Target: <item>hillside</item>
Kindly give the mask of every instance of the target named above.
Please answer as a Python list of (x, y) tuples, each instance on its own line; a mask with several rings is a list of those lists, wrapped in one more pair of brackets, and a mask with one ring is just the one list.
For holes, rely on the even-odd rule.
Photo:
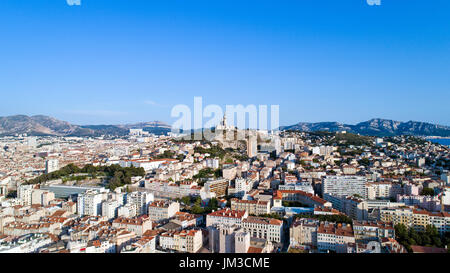
[(413, 121), (403, 122), (384, 119), (371, 119), (371, 120), (359, 123), (355, 125), (342, 124), (337, 122), (330, 122), (308, 123), (301, 122), (290, 126), (283, 126), (279, 128), (282, 130), (295, 130), (308, 132), (319, 131), (329, 131), (333, 132), (343, 130), (352, 133), (364, 135), (377, 136), (413, 135), (416, 136), (433, 136), (450, 137), (450, 127), (441, 125), (437, 125), (429, 123)]

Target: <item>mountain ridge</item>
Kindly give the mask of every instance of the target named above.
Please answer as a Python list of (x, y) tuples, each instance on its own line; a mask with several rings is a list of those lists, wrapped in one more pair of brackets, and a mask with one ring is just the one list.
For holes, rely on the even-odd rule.
[[(35, 115), (31, 116), (21, 115), (14, 115), (12, 116), (0, 117), (0, 136), (13, 136), (19, 134), (25, 134), (37, 136), (92, 136), (111, 135), (122, 136), (127, 135), (130, 129), (142, 129), (149, 132), (157, 134), (163, 134), (171, 131), (171, 126), (163, 122), (159, 121), (142, 122), (125, 124), (107, 125), (77, 125), (48, 116), (42, 115)], [(378, 118), (374, 118), (354, 125), (346, 124), (338, 122), (318, 122), (314, 123), (302, 122), (288, 126), (281, 126), (279, 130), (293, 130), (309, 132), (318, 131), (332, 131), (330, 132), (343, 131), (364, 135), (379, 136), (411, 135), (418, 136), (429, 136), (450, 137), (450, 127), (448, 126), (410, 120), (406, 122)]]
[(35, 115), (31, 116), (23, 115), (15, 115), (11, 116), (0, 117), (0, 136), (12, 136), (20, 134), (26, 134), (32, 136), (89, 136), (114, 135), (121, 136), (129, 134), (129, 129), (143, 129), (146, 131), (157, 134), (162, 134), (170, 131), (170, 126), (160, 121), (143, 122), (130, 124), (108, 125), (78, 125), (72, 124), (66, 121), (62, 121), (52, 117), (43, 115)]
[(279, 130), (292, 130), (309, 132), (320, 131), (332, 131), (330, 132), (343, 131), (364, 135), (379, 136), (413, 135), (414, 136), (431, 136), (450, 137), (450, 127), (426, 122), (412, 121), (412, 120), (405, 122), (379, 118), (375, 118), (367, 121), (361, 122), (354, 125), (340, 123), (338, 122), (322, 122), (312, 123), (300, 122), (296, 124), (288, 126), (281, 126)]

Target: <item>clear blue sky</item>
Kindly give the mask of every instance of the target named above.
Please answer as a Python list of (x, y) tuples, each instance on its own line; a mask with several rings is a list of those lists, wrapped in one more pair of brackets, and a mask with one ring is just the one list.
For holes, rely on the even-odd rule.
[(204, 104), (280, 104), (280, 125), (288, 125), (299, 122), (335, 121), (354, 123), (377, 117), (403, 121), (414, 120), (450, 125), (450, 0), (382, 0), (382, 6), (370, 6), (363, 0), (167, 0), (82, 0), (82, 6), (68, 6), (65, 0), (0, 0), (0, 116), (19, 114), (44, 114), (78, 124), (110, 124), (156, 120), (171, 122), (170, 111), (174, 104), (193, 104), (193, 96), (202, 96)]

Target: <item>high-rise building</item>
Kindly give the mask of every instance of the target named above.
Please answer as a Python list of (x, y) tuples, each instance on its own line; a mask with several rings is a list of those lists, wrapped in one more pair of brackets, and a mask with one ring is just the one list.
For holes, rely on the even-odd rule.
[(118, 215), (118, 209), (120, 205), (118, 201), (116, 200), (110, 200), (102, 203), (102, 216), (104, 216), (110, 219), (116, 218)]
[(322, 186), (322, 194), (328, 194), (339, 197), (352, 196), (356, 194), (364, 198), (366, 197), (366, 186), (367, 178), (362, 176), (327, 176), (323, 179)]
[(32, 194), (34, 186), (35, 185), (20, 185), (17, 189), (17, 196), (18, 198), (24, 206), (28, 206), (32, 204)]
[(78, 215), (82, 216), (86, 215), (93, 216), (97, 216), (101, 215), (101, 213), (103, 194), (97, 192), (97, 191), (93, 190), (89, 190), (82, 194), (79, 194), (77, 200), (77, 211)]
[(249, 136), (247, 142), (247, 154), (249, 158), (251, 158), (256, 157), (257, 153), (257, 137), (255, 134), (251, 133), (249, 133)]
[(241, 197), (241, 198), (252, 189), (253, 185), (252, 181), (248, 179), (241, 178), (237, 178), (235, 181), (235, 196)]
[(447, 186), (448, 185), (450, 184), (450, 174), (449, 172), (445, 172), (441, 174), (441, 180), (443, 180)]
[(144, 214), (146, 214), (148, 210), (148, 206), (150, 202), (153, 202), (154, 198), (153, 194), (152, 193), (144, 192), (139, 192), (138, 191), (127, 194), (127, 203), (134, 205), (136, 207), (136, 211), (139, 215)]
[(46, 172), (47, 174), (55, 171), (59, 170), (59, 163), (58, 159), (48, 159), (45, 164), (46, 164)]
[(209, 158), (205, 160), (205, 165), (207, 168), (211, 168), (215, 169), (219, 168), (219, 163), (220, 163), (218, 158)]
[(38, 204), (43, 206), (47, 206), (49, 205), (51, 201), (55, 199), (55, 195), (53, 192), (45, 190), (37, 189), (33, 189), (32, 192), (32, 204)]
[(227, 194), (227, 190), (229, 185), (229, 182), (225, 179), (220, 179), (218, 180), (214, 180), (208, 181), (204, 184), (204, 188), (206, 192), (214, 193), (216, 197), (218, 197), (223, 196)]
[(281, 142), (281, 138), (278, 136), (273, 136), (272, 138), (274, 145), (277, 157), (282, 151)]
[(174, 216), (180, 209), (180, 204), (177, 202), (173, 202), (166, 200), (164, 201), (156, 201), (151, 203), (148, 208), (148, 214), (151, 220), (154, 221), (159, 221), (166, 220)]
[(425, 158), (417, 158), (416, 161), (418, 167), (422, 167), (425, 166), (426, 162)]
[(28, 137), (27, 142), (27, 146), (31, 149), (33, 149), (37, 147), (37, 138), (35, 137)]

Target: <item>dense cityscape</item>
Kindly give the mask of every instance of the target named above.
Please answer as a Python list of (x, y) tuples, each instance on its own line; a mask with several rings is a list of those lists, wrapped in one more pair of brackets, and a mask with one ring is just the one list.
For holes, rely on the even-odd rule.
[[(128, 136), (71, 137), (18, 135), (0, 138), (0, 253), (447, 253), (450, 242), (450, 148), (418, 137), (408, 136), (372, 137), (342, 131), (328, 132), (241, 130), (229, 125), (225, 119), (214, 129), (217, 136), (211, 140), (186, 140), (186, 136), (172, 133), (155, 135), (141, 129), (130, 129)], [(247, 134), (245, 140), (221, 138), (219, 132)]]
[(364, 271), (408, 271), (420, 263), (445, 268), (450, 252), (450, 0), (425, 1), (363, 0), (344, 1), (208, 0), (113, 0), (0, 0), (0, 256), (13, 270), (104, 271), (132, 270), (174, 272), (286, 273), (307, 268), (328, 273), (341, 269)]

